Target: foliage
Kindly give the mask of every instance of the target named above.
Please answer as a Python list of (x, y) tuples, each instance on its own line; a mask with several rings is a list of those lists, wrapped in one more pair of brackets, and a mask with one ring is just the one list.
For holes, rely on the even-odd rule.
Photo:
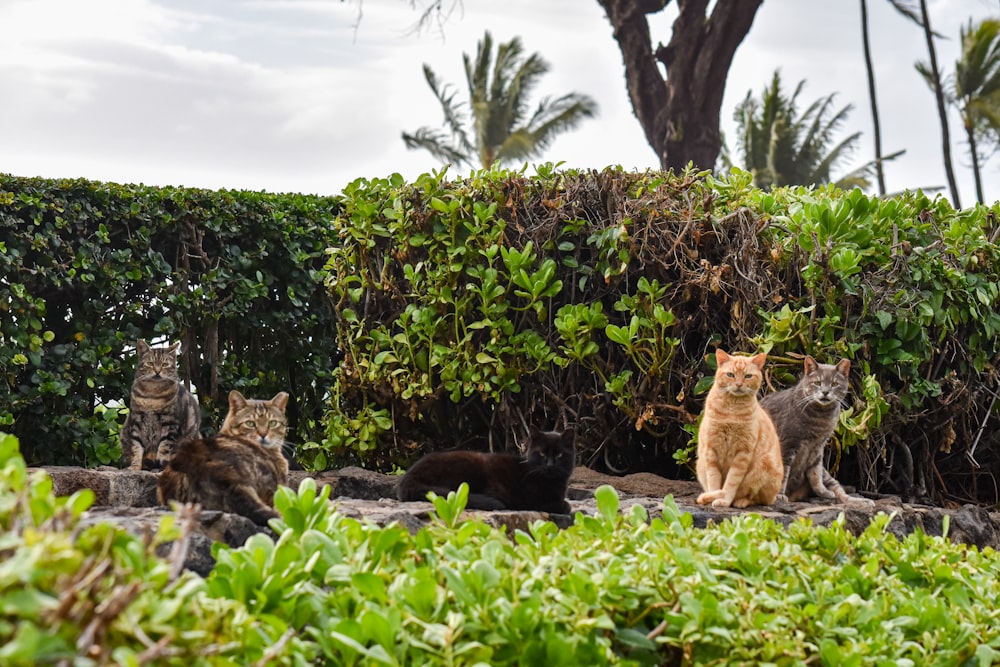
[[(869, 198), (857, 190), (845, 194), (831, 190), (812, 192), (800, 188), (780, 193), (788, 198), (789, 206), (772, 220), (783, 232), (774, 251), (799, 269), (805, 298), (768, 315), (768, 327), (758, 341), (763, 348), (781, 352), (799, 348), (802, 340), (813, 340), (859, 362), (864, 373), (873, 373), (885, 400), (867, 401), (867, 409), (845, 411), (843, 444), (851, 444), (858, 419), (876, 427), (866, 449), (872, 458), (897, 455), (901, 446), (912, 450), (917, 467), (908, 467), (905, 455), (896, 467), (891, 485), (905, 495), (922, 495), (925, 476), (942, 463), (933, 461), (936, 454), (950, 454), (952, 443), (962, 443), (961, 456), (970, 458), (991, 416), (991, 402), (986, 400), (996, 382), (995, 367), (1000, 337), (998, 251), (991, 239), (997, 234), (996, 210), (981, 208), (955, 212), (943, 198), (930, 199), (920, 193), (889, 199)], [(975, 495), (975, 489), (944, 488), (938, 492)], [(789, 324), (797, 315), (805, 315), (798, 326)]]
[(520, 37), (498, 44), (494, 60), (492, 35), (487, 31), (478, 43), (475, 60), (463, 54), (469, 97), (468, 103), (458, 103), (448, 85), (442, 86), (428, 64), (423, 67), (425, 79), (441, 106), (444, 114), (444, 124), (451, 135), (425, 126), (412, 134), (403, 133), (402, 137), (408, 148), (423, 148), (445, 163), (489, 168), (496, 162), (503, 165), (535, 158), (560, 134), (577, 126), (582, 119), (596, 116), (598, 106), (591, 97), (578, 93), (569, 93), (556, 98), (546, 97), (531, 112), (529, 96), (541, 77), (549, 71), (549, 65), (537, 52), (525, 57)]
[[(674, 247), (675, 256), (660, 253), (673, 242), (663, 234), (691, 220), (693, 235), (718, 227), (704, 217), (703, 183), (692, 174), (677, 177), (633, 176), (611, 171), (593, 178), (543, 169), (534, 180), (500, 170), (484, 171), (456, 184), (445, 181), (445, 172), (421, 176), (411, 187), (398, 178), (356, 181), (345, 189), (340, 227), (341, 241), (331, 252), (328, 279), (338, 307), (339, 335), (345, 358), (335, 377), (327, 443), (333, 453), (358, 452), (371, 464), (390, 465), (433, 442), (437, 445), (493, 442), (496, 447), (514, 447), (512, 427), (526, 430), (527, 423), (573, 425), (596, 440), (584, 445), (583, 458), (621, 456), (628, 448), (629, 420), (639, 428), (657, 423), (664, 385), (682, 364), (690, 378), (700, 365), (699, 357), (678, 359), (673, 350), (680, 342), (669, 334), (676, 316), (665, 304), (677, 302), (677, 284), (689, 288), (688, 271), (705, 274), (698, 260)], [(703, 258), (729, 251), (714, 235), (705, 237)], [(718, 288), (703, 280), (702, 299), (723, 303)], [(718, 226), (735, 234), (749, 234), (740, 217)], [(671, 200), (680, 191), (691, 191), (684, 205)], [(682, 308), (685, 313), (699, 311), (698, 301)], [(606, 206), (621, 207), (608, 219)]]
[[(981, 164), (992, 151), (983, 151), (982, 145), (994, 150), (1000, 142), (1000, 19), (985, 19), (974, 26), (970, 20), (969, 25), (960, 30), (961, 56), (955, 63), (955, 70), (950, 82), (950, 89), (945, 91), (947, 101), (959, 109), (969, 147), (978, 202), (984, 202), (981, 172)], [(933, 75), (925, 65), (918, 63), (918, 69), (933, 90)]]
[[(816, 100), (799, 115), (797, 101), (806, 81), (800, 81), (789, 98), (782, 92), (779, 72), (775, 71), (770, 87), (765, 88), (760, 98), (755, 100), (749, 91), (734, 113), (738, 129), (742, 167), (753, 174), (755, 186), (765, 189), (786, 185), (805, 185), (830, 183), (832, 170), (846, 158), (856, 145), (861, 133), (855, 132), (834, 145), (834, 134), (847, 117), (852, 107), (848, 105), (836, 111), (831, 110), (835, 94)], [(836, 181), (839, 187), (868, 187), (867, 173), (872, 165), (867, 165)]]
[(10, 667), (64, 664), (246, 665), (266, 658), (272, 664), (294, 664), (289, 655), (303, 646), (290, 636), (284, 637), (289, 625), (279, 617), (253, 616), (241, 602), (208, 596), (205, 582), (194, 574), (181, 572), (180, 563), (156, 557), (155, 550), (167, 540), (185, 540), (191, 526), (175, 526), (171, 519), (164, 521), (151, 541), (138, 538), (109, 523), (81, 523), (81, 515), (91, 504), (94, 494), (88, 489), (63, 499), (53, 496), (52, 481), (42, 470), (28, 472), (15, 437), (0, 433), (0, 626), (0, 663)]
[(716, 344), (732, 350), (769, 351), (772, 387), (794, 382), (802, 355), (853, 360), (853, 393), (834, 442), (835, 462), (848, 452), (860, 487), (912, 496), (944, 495), (992, 502), (991, 489), (964, 486), (969, 476), (996, 472), (992, 402), (1000, 330), (996, 211), (982, 207), (955, 212), (945, 200), (914, 193), (884, 200), (831, 187), (755, 189), (747, 172), (735, 171), (719, 179), (694, 173), (558, 172), (544, 165), (533, 178), (494, 168), (451, 183), (441, 171), (407, 184), (400, 177), (356, 181), (345, 190), (338, 225), (342, 241), (331, 251), (328, 271), (345, 359), (335, 375), (326, 441), (318, 446), (318, 457), (357, 455), (368, 464), (388, 468), (428, 449), (455, 446), (514, 449), (527, 424), (577, 426), (579, 460), (614, 470), (654, 469), (671, 476), (690, 463), (691, 432), (711, 370), (702, 360)]
[(465, 502), (460, 492), (435, 500), (438, 519), (414, 535), (397, 525), (381, 527), (330, 511), (327, 487), (320, 491), (307, 479), (297, 494), (283, 488), (278, 497), (280, 539), (254, 538), (243, 549), (223, 549), (206, 586), (216, 596), (245, 603), (256, 615), (287, 619), (330, 664), (544, 664), (548, 665), (759, 664), (988, 664), (1000, 657), (1000, 634), (991, 600), (1000, 592), (1000, 561), (992, 550), (981, 552), (918, 532), (900, 540), (890, 531), (891, 517), (882, 515), (860, 536), (850, 535), (841, 519), (828, 528), (814, 528), (802, 519), (786, 528), (752, 514), (699, 530), (668, 496), (658, 519), (638, 505), (620, 514), (618, 496), (609, 486), (597, 490), (597, 516), (578, 514), (568, 530), (540, 520), (512, 535), (460, 515)]
[(0, 659), (5, 665), (82, 664), (244, 665), (248, 664), (607, 665), (783, 664), (864, 665), (899, 664), (993, 664), (1000, 656), (998, 613), (990, 602), (1000, 595), (1000, 559), (992, 549), (980, 550), (916, 532), (898, 539), (890, 516), (881, 515), (859, 536), (847, 532), (843, 517), (828, 528), (815, 528), (803, 519), (785, 527), (751, 514), (701, 529), (667, 497), (658, 517), (637, 504), (621, 513), (619, 496), (608, 486), (596, 490), (596, 515), (579, 514), (565, 531), (544, 520), (509, 534), (463, 514), (465, 496), (460, 492), (436, 499), (433, 520), (414, 535), (395, 523), (384, 527), (341, 515), (329, 501), (330, 488), (307, 478), (296, 492), (282, 486), (275, 500), (282, 517), (271, 522), (278, 539), (259, 534), (239, 548), (217, 547), (217, 565), (206, 579), (178, 570), (179, 561), (155, 557), (154, 545), (179, 535), (167, 520), (151, 544), (107, 524), (84, 525), (78, 518), (92, 500), (89, 491), (56, 500), (44, 472), (28, 473), (11, 436), (0, 436), (0, 557)]
[(302, 458), (315, 469), (353, 461), (390, 470), (431, 449), (455, 446), (515, 451), (530, 425), (577, 428), (579, 462), (612, 471), (646, 470), (684, 477), (695, 445), (691, 435), (712, 370), (703, 360), (717, 344), (731, 350), (770, 352), (769, 387), (779, 388), (795, 380), (802, 355), (851, 358), (853, 394), (833, 443), (831, 464), (846, 483), (912, 498), (995, 502), (1000, 432), (994, 413), (1000, 287), (997, 209), (981, 207), (960, 211), (918, 192), (882, 200), (832, 187), (755, 189), (746, 171), (715, 178), (693, 172), (559, 171), (544, 164), (533, 177), (497, 168), (449, 182), (443, 170), (407, 183), (400, 177), (355, 181), (338, 199), (2, 178), (0, 190), (0, 294), (0, 421), (21, 437), (31, 463), (109, 462), (117, 458), (117, 432), (131, 377), (134, 338), (182, 338), (189, 352), (182, 358), (212, 425), (230, 387), (265, 397), (286, 389), (296, 398), (291, 415)]
[(77, 180), (45, 180), (0, 175), (0, 423), (21, 438), (28, 459), (37, 463), (110, 463), (121, 455), (117, 435), (131, 385), (135, 339), (183, 341), (183, 373), (194, 383), (209, 430), (219, 425), (229, 389), (237, 388), (252, 396), (269, 397), (283, 389), (293, 395), (290, 411), (292, 430), (301, 441), (317, 438), (327, 376), (336, 362), (331, 307), (317, 277), (332, 237), (328, 226), (337, 204), (332, 199), (309, 196), (114, 185)]

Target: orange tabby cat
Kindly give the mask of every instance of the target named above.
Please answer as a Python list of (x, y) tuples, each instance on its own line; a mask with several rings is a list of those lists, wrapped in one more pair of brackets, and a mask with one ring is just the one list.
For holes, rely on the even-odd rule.
[(781, 489), (784, 475), (780, 442), (770, 417), (759, 405), (756, 395), (762, 383), (762, 371), (767, 354), (759, 354), (753, 357), (731, 356), (719, 348), (716, 352), (717, 368), (714, 382), (707, 396), (698, 435), (696, 473), (704, 491), (697, 499), (697, 503), (717, 506), (742, 508), (752, 504), (771, 505)]

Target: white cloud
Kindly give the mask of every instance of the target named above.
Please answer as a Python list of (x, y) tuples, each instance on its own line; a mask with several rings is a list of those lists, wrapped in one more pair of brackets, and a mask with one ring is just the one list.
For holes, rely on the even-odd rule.
[[(399, 133), (441, 123), (440, 109), (423, 80), (421, 65), (427, 61), (444, 80), (464, 88), (461, 52), (472, 53), (487, 27), (498, 42), (519, 34), (528, 52), (538, 51), (553, 65), (539, 93), (585, 92), (599, 101), (600, 117), (557, 139), (545, 158), (575, 167), (600, 168), (613, 164), (640, 169), (657, 165), (629, 104), (618, 47), (596, 0), (509, 0), (504, 3), (465, 3), (443, 31), (412, 32), (417, 15), (404, 0), (271, 0), (265, 1), (221, 0), (208, 4), (192, 0), (34, 0), (2, 3), (0, 16), (6, 37), (0, 45), (0, 86), (7, 92), (0, 108), (0, 169), (26, 175), (73, 176), (124, 182), (334, 193), (357, 176), (378, 177), (397, 171), (410, 178), (439, 166), (428, 153), (405, 150)], [(855, 4), (766, 0), (735, 59), (721, 116), (730, 133), (732, 108), (750, 90), (759, 93), (777, 66), (789, 87), (806, 78), (805, 101), (838, 91), (837, 103), (855, 105), (845, 131), (864, 131), (858, 164), (871, 155), (871, 127)], [(906, 148), (907, 155), (886, 167), (891, 189), (943, 183), (936, 114), (933, 99), (911, 65), (925, 54), (921, 34), (884, 3), (871, 2), (873, 36), (886, 152)], [(942, 67), (951, 67), (957, 53), (958, 25), (996, 10), (982, 0), (936, 0), (931, 6), (937, 28), (952, 40), (939, 43)], [(669, 40), (673, 7), (654, 20), (653, 40)], [(963, 173), (963, 203), (971, 203), (971, 180)], [(952, 154), (961, 171), (966, 159), (959, 142)], [(953, 140), (960, 142), (957, 123), (952, 126)]]

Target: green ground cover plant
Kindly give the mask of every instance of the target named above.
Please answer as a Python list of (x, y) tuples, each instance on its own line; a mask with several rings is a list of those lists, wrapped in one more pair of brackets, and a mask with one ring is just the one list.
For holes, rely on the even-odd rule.
[(153, 543), (180, 532), (166, 523), (151, 544), (106, 524), (81, 528), (77, 519), (90, 500), (86, 493), (56, 500), (44, 472), (27, 472), (13, 437), (0, 435), (0, 660), (9, 665), (67, 664), (482, 665), (991, 665), (1000, 659), (1000, 557), (991, 549), (980, 550), (918, 533), (900, 539), (887, 529), (892, 517), (881, 515), (858, 537), (847, 532), (842, 520), (825, 529), (800, 521), (786, 528), (749, 514), (701, 530), (667, 497), (660, 517), (651, 519), (641, 506), (623, 507), (610, 486), (597, 490), (597, 516), (577, 514), (574, 525), (563, 530), (544, 520), (511, 534), (462, 515), (465, 490), (435, 499), (433, 522), (413, 535), (394, 523), (385, 527), (343, 516), (311, 479), (294, 491), (283, 487), (275, 502), (283, 518), (271, 521), (278, 539), (257, 535), (239, 549), (216, 547), (217, 566), (206, 579), (176, 570), (176, 563), (153, 554)]
[(163, 522), (157, 535), (141, 539), (108, 522), (82, 526), (80, 516), (93, 503), (93, 493), (87, 490), (59, 499), (53, 493), (51, 480), (43, 470), (28, 470), (15, 437), (0, 432), (0, 663), (12, 667), (47, 665), (249, 665), (268, 656), (286, 654), (297, 641), (285, 636), (289, 624), (277, 617), (251, 615), (242, 603), (208, 595), (204, 579), (182, 570), (178, 559), (157, 557), (155, 547), (182, 536), (183, 528), (170, 519)]

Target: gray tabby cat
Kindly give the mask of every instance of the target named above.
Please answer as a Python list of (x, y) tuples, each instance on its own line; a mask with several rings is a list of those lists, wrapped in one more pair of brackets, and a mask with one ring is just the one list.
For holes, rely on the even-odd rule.
[(811, 356), (806, 356), (803, 364), (804, 374), (795, 385), (762, 398), (760, 404), (770, 415), (778, 433), (784, 466), (784, 480), (778, 501), (800, 501), (813, 494), (825, 499), (835, 499), (843, 504), (849, 502), (873, 504), (870, 500), (863, 498), (852, 498), (823, 466), (824, 447), (837, 426), (842, 403), (848, 394), (850, 361), (844, 358), (835, 365), (817, 363)]
[(177, 357), (178, 343), (162, 348), (152, 348), (142, 339), (136, 345), (138, 359), (129, 402), (129, 412), (121, 431), (122, 465), (134, 470), (161, 468), (169, 462), (178, 444), (187, 439), (199, 437), (200, 409), (197, 400), (182, 383), (178, 374)]

